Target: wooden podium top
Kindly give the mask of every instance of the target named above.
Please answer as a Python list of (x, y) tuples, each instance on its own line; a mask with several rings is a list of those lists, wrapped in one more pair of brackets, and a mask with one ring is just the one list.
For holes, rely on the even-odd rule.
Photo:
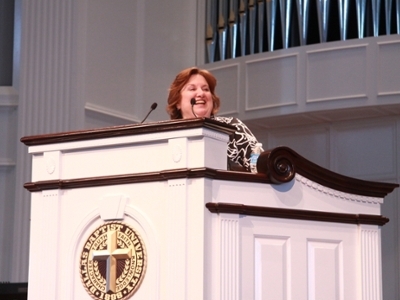
[(215, 120), (207, 118), (196, 118), (192, 119), (187, 119), (171, 120), (139, 124), (133, 124), (85, 130), (48, 134), (29, 136), (21, 138), (21, 142), (28, 146), (44, 145), (49, 144), (69, 142), (89, 140), (105, 138), (119, 137), (123, 136), (144, 134), (158, 132), (156, 133), (178, 130), (200, 128), (206, 128), (211, 129), (231, 135), (235, 132), (235, 128), (233, 126), (219, 122)]

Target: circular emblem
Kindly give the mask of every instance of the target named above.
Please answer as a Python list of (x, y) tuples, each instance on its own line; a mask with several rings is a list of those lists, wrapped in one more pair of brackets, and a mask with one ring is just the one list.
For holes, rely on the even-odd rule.
[(147, 261), (144, 245), (140, 237), (135, 230), (123, 223), (119, 222), (108, 222), (97, 228), (89, 237), (86, 241), (80, 256), (80, 272), (83, 285), (92, 298), (106, 300), (127, 299), (137, 290), (144, 276)]

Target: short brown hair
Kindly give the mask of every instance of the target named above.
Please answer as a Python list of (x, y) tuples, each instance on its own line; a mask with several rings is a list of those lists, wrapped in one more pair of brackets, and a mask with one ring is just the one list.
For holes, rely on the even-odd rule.
[(200, 69), (196, 67), (186, 69), (182, 70), (176, 77), (169, 89), (168, 102), (166, 109), (171, 119), (182, 119), (182, 115), (180, 110), (177, 107), (181, 100), (181, 90), (189, 80), (192, 75), (198, 74), (204, 77), (209, 86), (212, 97), (213, 103), (213, 107), (212, 116), (218, 112), (220, 105), (220, 101), (219, 97), (215, 93), (215, 89), (217, 82), (216, 78), (208, 71), (203, 69)]

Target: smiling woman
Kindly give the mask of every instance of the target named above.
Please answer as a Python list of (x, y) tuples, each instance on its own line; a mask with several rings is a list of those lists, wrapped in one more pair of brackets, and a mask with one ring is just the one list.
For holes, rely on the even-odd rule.
[(192, 118), (193, 116), (200, 117), (205, 117), (210, 118), (214, 108), (212, 96), (210, 89), (206, 80), (202, 75), (198, 74), (193, 74), (189, 79), (189, 80), (183, 88), (181, 92), (181, 101), (177, 103), (177, 107), (181, 112), (183, 118)]
[[(195, 99), (193, 105), (196, 105), (196, 111), (197, 109), (197, 105), (200, 99), (203, 106), (212, 104), (212, 109), (206, 117), (211, 117), (209, 116), (214, 115), (218, 112), (220, 105), (220, 99), (215, 93), (215, 89), (217, 82), (216, 78), (208, 71), (200, 69), (194, 67), (183, 70), (177, 75), (170, 87), (168, 99), (167, 111), (171, 119), (177, 119), (199, 117), (201, 115), (194, 115), (192, 109), (192, 99)], [(188, 105), (190, 108), (188, 114), (187, 110)]]
[(250, 157), (252, 150), (258, 142), (256, 138), (245, 124), (237, 118), (229, 117), (216, 116), (220, 106), (220, 98), (215, 94), (215, 90), (217, 83), (217, 79), (208, 71), (194, 67), (183, 70), (179, 73), (171, 85), (169, 91), (167, 111), (171, 119), (184, 119), (201, 117), (204, 118), (210, 118), (236, 127), (236, 131), (229, 141), (227, 153), (228, 159), (228, 169), (235, 170), (249, 171), (250, 163)]

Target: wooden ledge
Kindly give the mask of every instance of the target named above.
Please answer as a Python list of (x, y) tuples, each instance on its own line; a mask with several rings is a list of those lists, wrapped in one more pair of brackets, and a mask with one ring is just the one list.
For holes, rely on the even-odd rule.
[(310, 180), (332, 189), (347, 193), (366, 196), (383, 198), (400, 185), (397, 184), (366, 181), (345, 176), (331, 171), (319, 166), (303, 157), (291, 149), (283, 146), (262, 152), (257, 162), (257, 166), (258, 172), (265, 174), (272, 182), (277, 184), (291, 181), (297, 173), (305, 177)]
[(254, 216), (275, 218), (288, 219), (315, 221), (340, 223), (357, 224), (365, 224), (382, 226), (390, 220), (384, 216), (376, 215), (354, 214), (325, 212), (305, 210), (266, 207), (243, 205), (245, 204), (219, 203), (212, 203), (210, 202), (206, 204), (207, 209), (212, 213), (224, 213), (245, 215)]
[(139, 124), (134, 124), (101, 128), (96, 129), (75, 131), (40, 135), (23, 137), (19, 140), (27, 146), (43, 145), (49, 144), (69, 142), (108, 138), (133, 135), (165, 132), (177, 130), (185, 130), (202, 127), (219, 131), (231, 135), (235, 133), (235, 127), (209, 118), (195, 118), (191, 119), (187, 119), (171, 120)]
[[(260, 156), (257, 163), (259, 174), (253, 174), (245, 172), (234, 171), (218, 170), (207, 168), (175, 169), (156, 172), (118, 175), (71, 179), (42, 181), (27, 183), (23, 186), (31, 192), (52, 189), (64, 189), (132, 183), (143, 182), (162, 181), (177, 178), (195, 178), (202, 177), (223, 180), (272, 184), (280, 184), (289, 182), (294, 179), (296, 172), (304, 177), (325, 187), (342, 192), (357, 195), (372, 197), (383, 198), (399, 186), (398, 184), (367, 181), (357, 179), (341, 175), (321, 167), (304, 158), (288, 147), (278, 147), (271, 150), (264, 151)], [(194, 126), (202, 126), (211, 120), (197, 119), (192, 119), (190, 123)], [(48, 138), (47, 142), (53, 142), (62, 136), (44, 137), (44, 141)], [(99, 130), (97, 134), (101, 135), (103, 131)], [(78, 138), (79, 134), (77, 132), (74, 138)], [(87, 136), (86, 130), (82, 135)], [(217, 125), (212, 122), (212, 126)], [(183, 124), (179, 122), (180, 126)]]
[(265, 183), (269, 184), (271, 183), (268, 177), (263, 174), (254, 174), (246, 172), (238, 172), (222, 170), (218, 170), (207, 168), (195, 168), (191, 169), (176, 169), (158, 172), (143, 173), (109, 176), (93, 177), (72, 179), (40, 181), (25, 183), (24, 186), (28, 191), (33, 192), (58, 189), (69, 189), (113, 185), (137, 183), (160, 181), (183, 178), (207, 178), (221, 180), (248, 182)]

